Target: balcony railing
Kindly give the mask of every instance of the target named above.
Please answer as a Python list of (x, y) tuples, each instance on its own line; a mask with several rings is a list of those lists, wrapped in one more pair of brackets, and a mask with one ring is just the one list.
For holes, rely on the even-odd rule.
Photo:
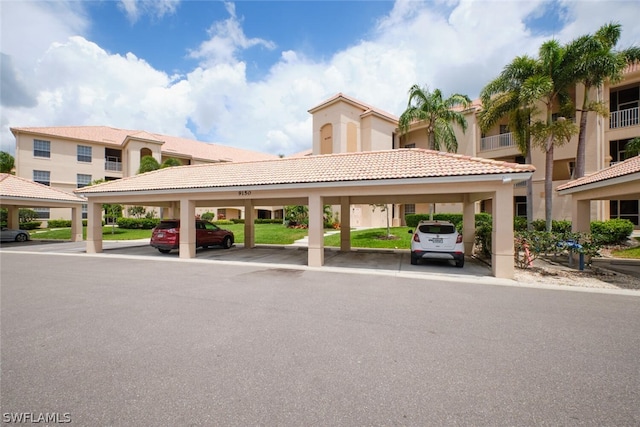
[(515, 146), (515, 140), (512, 133), (505, 133), (497, 135), (481, 138), (480, 145), (480, 151), (486, 151), (493, 150)]
[(635, 126), (639, 124), (639, 107), (638, 107), (616, 111), (610, 113), (610, 119), (609, 128), (612, 129), (620, 128), (624, 127)]
[(115, 157), (106, 157), (105, 164), (105, 170), (114, 171), (122, 171), (122, 163), (120, 159)]

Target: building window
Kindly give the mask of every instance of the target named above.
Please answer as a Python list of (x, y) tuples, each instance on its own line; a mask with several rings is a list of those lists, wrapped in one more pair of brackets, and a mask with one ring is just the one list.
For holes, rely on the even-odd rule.
[(87, 204), (83, 204), (82, 207), (82, 219), (87, 219), (88, 217), (88, 206)]
[(527, 208), (526, 201), (526, 196), (516, 196), (514, 197), (515, 207), (514, 212), (516, 216), (521, 217), (526, 217), (526, 206)]
[(415, 209), (415, 204), (405, 204), (404, 206), (404, 210), (405, 216), (411, 214), (415, 214), (416, 210)]
[(610, 200), (610, 218), (625, 219), (629, 220), (636, 226), (640, 225), (640, 201), (636, 200)]
[(89, 185), (91, 182), (92, 177), (91, 175), (83, 174), (77, 174), (77, 188), (82, 188)]
[(403, 148), (415, 148), (416, 146), (416, 144), (414, 143), (408, 143), (410, 144), (405, 144)]
[(50, 209), (48, 208), (33, 208), (33, 209), (37, 214), (38, 219), (49, 219), (50, 217)]
[(34, 141), (34, 145), (33, 152), (34, 157), (50, 158), (50, 145), (51, 145), (50, 141), (39, 140), (35, 139)]
[(80, 162), (84, 162), (91, 163), (92, 159), (92, 147), (88, 146), (77, 145), (77, 160)]
[(50, 172), (48, 171), (34, 170), (33, 173), (33, 181), (44, 185), (50, 186)]

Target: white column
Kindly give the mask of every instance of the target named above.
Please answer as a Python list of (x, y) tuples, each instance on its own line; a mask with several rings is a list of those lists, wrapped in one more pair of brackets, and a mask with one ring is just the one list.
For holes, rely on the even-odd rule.
[(87, 236), (86, 253), (102, 253), (102, 203), (94, 203), (88, 202), (88, 217)]
[(19, 206), (15, 206), (11, 205), (9, 206), (4, 206), (8, 209), (7, 228), (14, 229), (18, 229), (19, 227)]
[(314, 194), (309, 196), (308, 208), (309, 212), (309, 219), (308, 238), (309, 242), (308, 251), (308, 266), (319, 267), (324, 264), (324, 245), (323, 238), (324, 234), (323, 223), (323, 199), (320, 195)]
[(254, 215), (254, 211), (253, 204), (252, 200), (248, 199), (249, 200), (245, 200), (244, 211), (245, 222), (244, 225), (244, 230), (245, 234), (244, 239), (244, 248), (251, 248), (255, 247), (255, 234)]
[(505, 183), (501, 187), (495, 194), (493, 200), (492, 252), (492, 272), (495, 277), (512, 279), (514, 276), (514, 243), (513, 220), (513, 186), (509, 183)]
[(465, 195), (463, 203), (463, 238), (465, 255), (469, 256), (472, 255), (475, 241), (475, 202), (471, 202), (469, 195)]
[(340, 226), (340, 247), (341, 251), (347, 252), (351, 250), (350, 237), (350, 200), (348, 196), (343, 196), (345, 197), (341, 197), (340, 214), (341, 221)]
[(83, 240), (82, 225), (82, 206), (72, 207), (72, 212), (71, 219), (72, 217), (71, 236), (71, 241), (74, 242)]
[(180, 199), (180, 219), (179, 252), (179, 258), (194, 258), (196, 254), (196, 241), (195, 218), (195, 203), (193, 200), (185, 199)]

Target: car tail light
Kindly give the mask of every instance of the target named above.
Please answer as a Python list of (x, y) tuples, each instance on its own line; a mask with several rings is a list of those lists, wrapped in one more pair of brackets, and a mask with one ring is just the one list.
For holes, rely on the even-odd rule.
[(463, 242), (463, 238), (462, 234), (458, 234), (456, 241), (456, 243), (461, 243)]
[(413, 237), (413, 241), (418, 242), (420, 242), (420, 239), (418, 234), (416, 232)]

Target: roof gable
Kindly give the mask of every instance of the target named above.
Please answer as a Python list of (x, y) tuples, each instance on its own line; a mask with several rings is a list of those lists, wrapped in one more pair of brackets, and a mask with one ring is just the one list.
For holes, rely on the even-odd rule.
[(591, 184), (595, 184), (599, 183), (606, 184), (607, 181), (612, 179), (635, 174), (640, 174), (640, 155), (625, 160), (609, 167), (561, 185), (556, 189), (559, 191), (574, 189)]
[(0, 173), (0, 198), (4, 198), (32, 200), (37, 200), (61, 202), (82, 203), (86, 203), (85, 200), (73, 194), (13, 175), (4, 173)]

